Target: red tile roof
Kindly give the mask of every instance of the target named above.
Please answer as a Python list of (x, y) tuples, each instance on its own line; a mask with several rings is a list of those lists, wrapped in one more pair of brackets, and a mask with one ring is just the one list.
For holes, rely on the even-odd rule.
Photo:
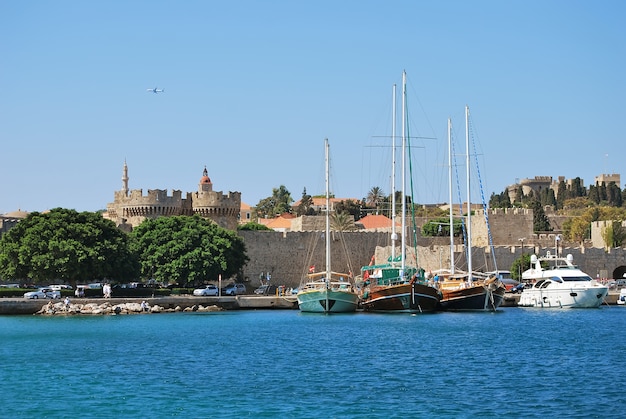
[(384, 215), (367, 215), (356, 222), (361, 223), (365, 229), (391, 228), (392, 224), (392, 220)]

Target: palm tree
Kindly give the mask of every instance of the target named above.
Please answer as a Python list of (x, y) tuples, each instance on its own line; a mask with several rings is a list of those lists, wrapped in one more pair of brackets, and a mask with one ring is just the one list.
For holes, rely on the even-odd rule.
[(384, 194), (383, 190), (379, 187), (375, 186), (369, 191), (367, 197), (366, 201), (368, 205), (374, 206), (376, 210), (376, 214), (378, 214), (379, 208), (379, 206), (381, 202), (384, 198)]
[(331, 226), (333, 230), (340, 231), (354, 231), (356, 228), (354, 224), (354, 220), (352, 215), (347, 212), (334, 212), (331, 216)]

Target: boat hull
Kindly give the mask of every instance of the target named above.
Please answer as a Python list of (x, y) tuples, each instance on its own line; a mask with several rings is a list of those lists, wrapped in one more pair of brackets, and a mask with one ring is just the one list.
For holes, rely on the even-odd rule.
[(325, 313), (344, 313), (356, 311), (359, 299), (357, 294), (347, 291), (340, 291), (330, 289), (326, 290), (313, 290), (302, 292), (297, 295), (298, 305), (301, 312)]
[(481, 284), (477, 284), (466, 288), (453, 290), (441, 290), (442, 296), (440, 304), (441, 309), (447, 311), (496, 311), (503, 301), (506, 288), (503, 286), (492, 289)]
[(605, 298), (608, 293), (608, 288), (604, 287), (591, 287), (589, 288), (546, 289), (525, 289), (521, 295), (517, 306), (524, 307), (547, 308), (597, 308), (603, 303)]
[(376, 312), (391, 312), (426, 313), (436, 311), (441, 297), (440, 293), (435, 288), (425, 285), (417, 283), (407, 283), (398, 285), (380, 286), (370, 288), (368, 295), (362, 302), (362, 306), (365, 311)]

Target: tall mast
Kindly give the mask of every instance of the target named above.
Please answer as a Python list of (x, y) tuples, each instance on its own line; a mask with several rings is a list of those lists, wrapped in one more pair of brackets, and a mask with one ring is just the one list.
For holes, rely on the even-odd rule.
[(452, 123), (450, 118), (448, 118), (448, 144), (449, 154), (448, 158), (449, 178), (449, 224), (450, 246), (450, 262), (451, 268), (450, 273), (455, 274), (454, 249), (453, 226), (453, 215), (452, 194), (452, 156), (451, 137)]
[(391, 187), (391, 195), (392, 203), (391, 210), (392, 230), (391, 239), (392, 245), (391, 254), (392, 262), (396, 261), (395, 260), (396, 246), (398, 237), (397, 237), (395, 217), (396, 217), (395, 186), (395, 181), (396, 175), (395, 171), (396, 167), (396, 148), (395, 144), (396, 138), (396, 84), (394, 84), (392, 90), (392, 164)]
[(401, 256), (401, 272), (403, 277), (405, 269), (406, 249), (405, 247), (406, 243), (406, 199), (405, 194), (406, 172), (405, 166), (406, 162), (406, 71), (403, 71), (402, 78), (402, 84), (403, 82), (402, 91), (402, 170), (401, 179), (402, 191), (401, 195), (402, 203), (402, 220), (401, 227), (402, 225)]
[[(326, 243), (325, 247), (326, 253), (326, 288), (330, 288), (331, 263), (330, 248), (330, 204), (329, 181), (329, 146), (328, 139), (325, 139), (325, 154), (326, 174), (325, 178), (326, 184), (326, 214), (325, 237)], [(328, 293), (326, 293), (326, 308), (328, 311)]]
[(466, 104), (465, 111), (466, 135), (466, 176), (467, 198), (467, 231), (468, 241), (467, 245), (468, 253), (467, 251), (468, 269), (468, 281), (472, 283), (472, 249), (471, 226), (471, 203), (470, 180), (470, 157), (469, 134), (469, 108)]

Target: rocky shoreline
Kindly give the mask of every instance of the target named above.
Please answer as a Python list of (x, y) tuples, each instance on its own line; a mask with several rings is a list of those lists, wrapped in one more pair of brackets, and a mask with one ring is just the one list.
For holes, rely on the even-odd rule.
[(173, 308), (166, 308), (157, 304), (151, 305), (143, 300), (141, 303), (133, 302), (126, 302), (119, 304), (113, 304), (109, 301), (100, 304), (96, 303), (77, 304), (73, 303), (66, 303), (63, 301), (54, 303), (50, 301), (34, 314), (39, 315), (114, 315), (171, 312), (209, 312), (220, 311), (224, 310), (216, 305), (205, 306), (203, 305), (195, 305), (184, 307), (184, 308), (179, 305)]
[[(280, 296), (266, 296), (246, 295), (240, 296), (202, 297), (192, 296), (170, 296), (146, 298), (74, 298), (69, 300), (69, 306), (62, 300), (32, 300), (21, 298), (0, 298), (0, 315), (18, 315), (31, 314), (44, 315), (67, 314), (127, 314), (200, 311), (241, 310), (258, 309), (297, 309), (297, 299)], [(141, 307), (144, 302), (146, 307)]]

